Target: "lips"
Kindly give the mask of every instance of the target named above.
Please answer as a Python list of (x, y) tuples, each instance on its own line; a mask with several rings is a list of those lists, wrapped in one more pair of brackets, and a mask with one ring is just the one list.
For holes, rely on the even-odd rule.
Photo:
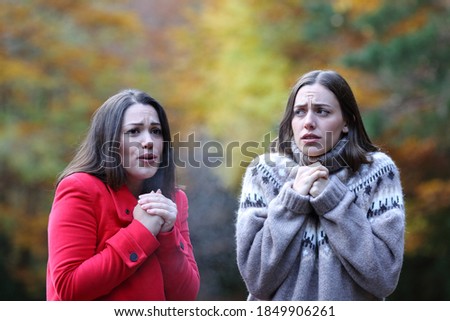
[(153, 160), (155, 158), (154, 154), (150, 153), (146, 153), (146, 154), (141, 155), (140, 154), (139, 159), (146, 160)]
[(311, 133), (307, 133), (305, 134), (300, 138), (304, 140), (309, 140), (320, 139), (321, 137), (317, 135)]
[(143, 154), (138, 157), (139, 161), (141, 161), (148, 164), (152, 164), (156, 162), (157, 158), (153, 153), (147, 153)]

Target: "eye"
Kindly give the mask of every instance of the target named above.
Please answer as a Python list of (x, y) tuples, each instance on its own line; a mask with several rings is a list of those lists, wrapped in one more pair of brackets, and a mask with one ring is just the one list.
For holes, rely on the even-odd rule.
[(328, 109), (322, 108), (318, 108), (317, 110), (317, 114), (323, 116), (327, 116), (329, 113), (330, 115), (330, 111), (326, 110)]
[(162, 130), (160, 128), (156, 127), (154, 128), (152, 128), (151, 131), (152, 134), (160, 136), (161, 134), (162, 136)]
[(306, 112), (305, 111), (303, 108), (295, 108), (294, 111), (294, 115), (297, 116), (301, 116), (305, 115)]
[(135, 128), (133, 128), (128, 130), (124, 133), (127, 135), (135, 135), (140, 133), (139, 129)]

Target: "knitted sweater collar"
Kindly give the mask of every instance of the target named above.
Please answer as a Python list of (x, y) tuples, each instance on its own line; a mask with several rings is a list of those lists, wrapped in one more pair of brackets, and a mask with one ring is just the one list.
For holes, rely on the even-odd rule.
[(317, 162), (319, 162), (324, 166), (328, 168), (330, 174), (338, 171), (344, 167), (349, 167), (345, 161), (342, 156), (344, 150), (347, 143), (349, 142), (345, 135), (344, 137), (339, 140), (331, 150), (324, 154), (319, 156), (308, 156), (302, 153), (295, 142), (292, 139), (291, 144), (291, 148), (293, 156), (294, 161), (303, 166), (307, 166)]

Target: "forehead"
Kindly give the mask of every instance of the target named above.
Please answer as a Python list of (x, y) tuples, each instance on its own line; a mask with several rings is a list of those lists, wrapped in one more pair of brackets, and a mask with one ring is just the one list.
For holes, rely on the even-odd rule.
[(157, 113), (154, 107), (150, 105), (137, 104), (133, 104), (127, 108), (124, 114), (124, 121), (123, 119), (124, 124), (126, 124), (130, 122), (140, 122), (140, 123), (144, 121), (159, 122), (159, 118)]
[(334, 93), (324, 86), (318, 83), (311, 85), (306, 85), (300, 88), (296, 95), (295, 101), (294, 105), (323, 104), (339, 107), (339, 103)]

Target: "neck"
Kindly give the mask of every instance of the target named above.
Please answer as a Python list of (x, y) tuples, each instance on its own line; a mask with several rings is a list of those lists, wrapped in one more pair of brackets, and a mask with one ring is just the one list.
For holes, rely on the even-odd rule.
[(345, 136), (339, 140), (331, 150), (324, 154), (317, 156), (309, 156), (302, 153), (294, 141), (291, 142), (291, 147), (293, 155), (293, 159), (301, 166), (307, 166), (317, 162), (319, 162), (324, 166), (328, 168), (330, 174), (338, 171), (344, 167), (348, 167), (348, 166), (342, 156), (345, 147), (348, 142)]
[(128, 180), (126, 184), (130, 192), (131, 192), (137, 199), (142, 192), (143, 181), (132, 181)]

